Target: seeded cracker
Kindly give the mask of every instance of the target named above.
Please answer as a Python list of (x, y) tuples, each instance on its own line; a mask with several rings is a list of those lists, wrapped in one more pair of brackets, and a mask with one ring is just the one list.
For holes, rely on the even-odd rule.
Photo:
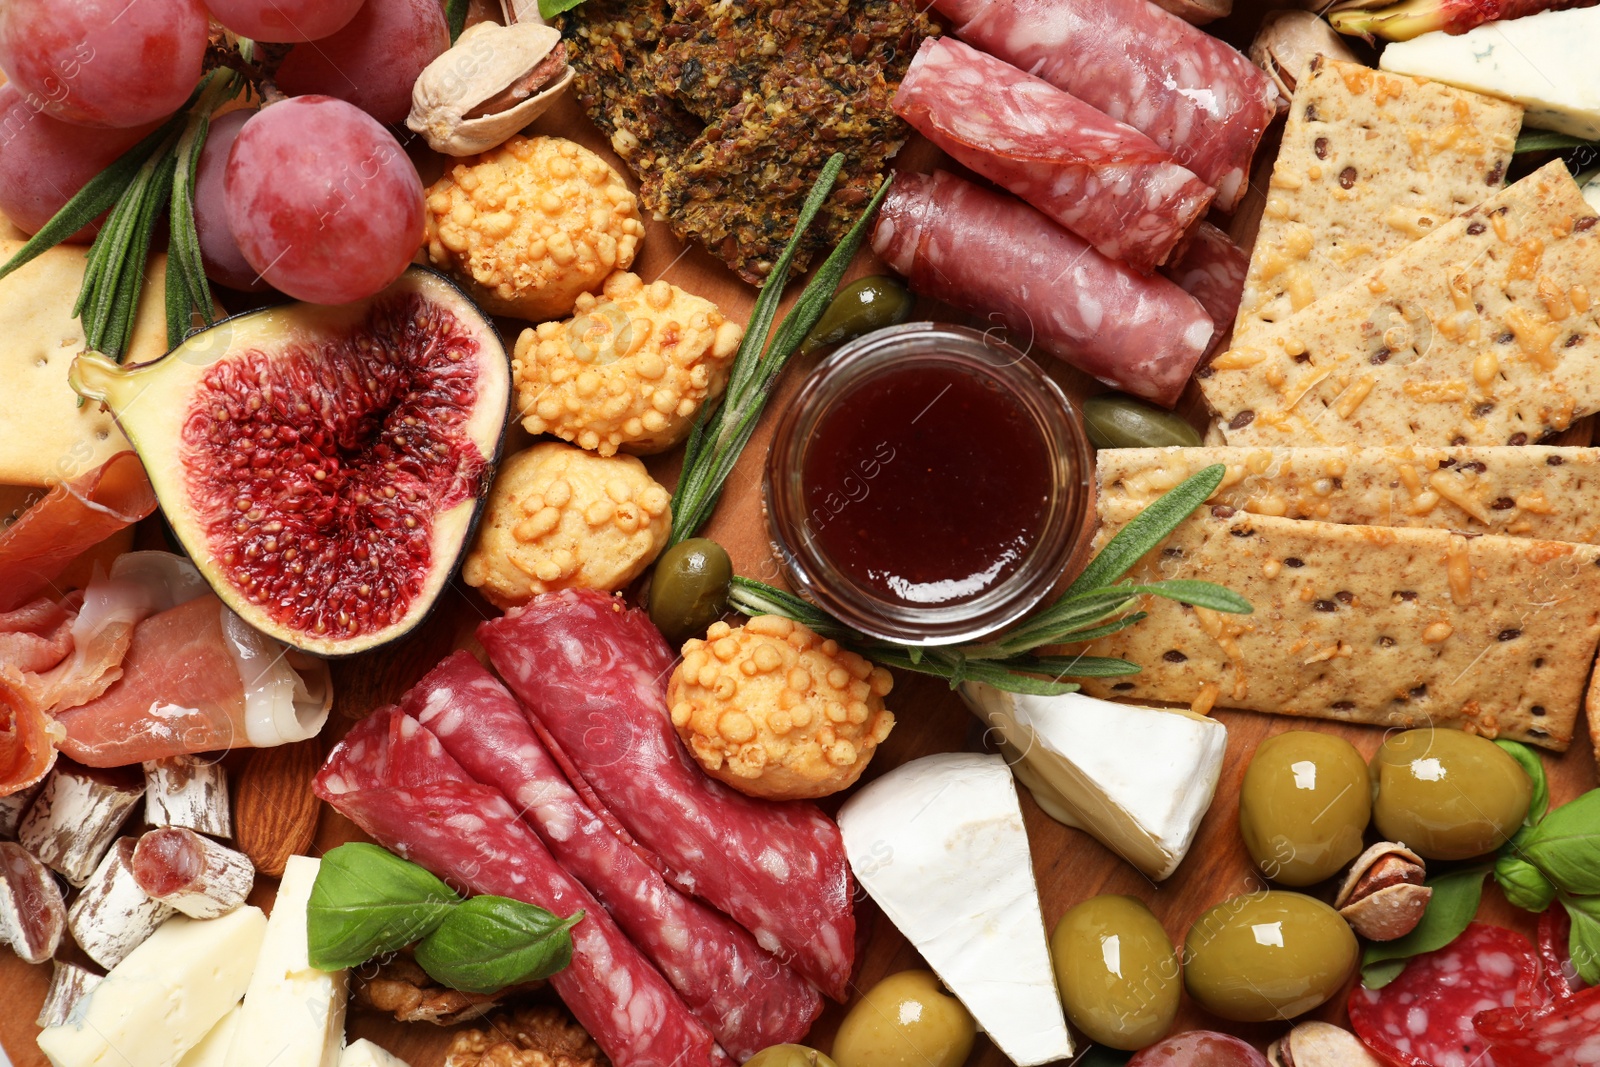
[(1559, 160), (1448, 222), (1337, 292), (1275, 325), (1265, 326), (1214, 360), (1201, 386), (1230, 445), (1490, 445), (1535, 443), (1600, 408), (1600, 221)]
[(1278, 321), (1334, 291), (1443, 222), (1500, 189), (1522, 118), (1522, 106), (1424, 80), (1378, 72), (1357, 64), (1315, 57), (1299, 79), (1276, 162), (1234, 332), (1235, 343), (1247, 341), (1260, 326)]

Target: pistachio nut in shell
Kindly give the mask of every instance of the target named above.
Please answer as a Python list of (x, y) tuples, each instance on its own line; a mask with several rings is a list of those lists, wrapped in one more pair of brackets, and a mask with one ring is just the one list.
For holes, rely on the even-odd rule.
[(1420, 923), (1433, 891), (1424, 883), (1426, 872), (1423, 859), (1399, 842), (1380, 842), (1367, 849), (1353, 863), (1335, 899), (1335, 906), (1361, 937), (1376, 941), (1389, 941), (1407, 935)]
[(1381, 1063), (1353, 1033), (1326, 1022), (1308, 1021), (1296, 1026), (1267, 1049), (1267, 1058), (1272, 1067), (1383, 1067)]
[(559, 30), (529, 21), (506, 26), (484, 21), (465, 30), (454, 45), (425, 68), (415, 84), (407, 127), (423, 135), (432, 149), (451, 156), (470, 156), (495, 148), (535, 120), (550, 107), (571, 82), (575, 74), (566, 63)]
[(1298, 76), (1313, 55), (1321, 54), (1334, 59), (1352, 62), (1359, 60), (1325, 21), (1311, 10), (1273, 10), (1266, 14), (1249, 49), (1249, 58), (1265, 71), (1287, 98), (1292, 97)]

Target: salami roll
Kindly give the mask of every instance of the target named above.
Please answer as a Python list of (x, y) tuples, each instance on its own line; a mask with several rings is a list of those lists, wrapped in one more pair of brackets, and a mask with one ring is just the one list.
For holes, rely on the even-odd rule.
[(799, 1042), (822, 1009), (816, 989), (757, 944), (750, 934), (727, 917), (681, 894), (581, 799), (538, 738), (512, 695), (467, 652), (457, 652), (437, 665), (402, 700), (401, 709), (415, 716), (475, 780), (498, 789), (523, 815), (561, 865), (599, 898), (629, 937), (649, 956), (726, 1051), (741, 1062), (770, 1045)]
[(569, 590), (544, 595), (503, 617), (483, 623), (476, 631), (497, 671), (525, 706), (573, 781), (583, 780), (635, 838), (663, 860), (674, 883), (733, 917), (755, 935), (756, 941), (842, 1003), (848, 998), (855, 956), (856, 927), (852, 907), (853, 888), (838, 826), (811, 803), (759, 801), (735, 792), (708, 777), (685, 751), (671, 723), (665, 686), (675, 657), (643, 611), (625, 609), (615, 597), (592, 591)]
[(1284, 101), (1265, 72), (1234, 48), (1146, 0), (933, 0), (933, 6), (953, 23), (955, 32), (970, 44), (1036, 76), (1147, 136), (1216, 191), (1215, 207), (1232, 212), (1246, 191), (1252, 156), (1264, 132)]
[(1348, 1004), (1351, 1027), (1364, 1043), (1388, 1063), (1410, 1067), (1465, 1067), (1492, 1062), (1486, 1057), (1487, 1043), (1474, 1027), (1474, 1016), (1492, 1009), (1524, 1007), (1532, 1004), (1539, 970), (1532, 944), (1514, 931), (1474, 922), (1454, 941), (1443, 949), (1413, 957), (1395, 980), (1377, 991), (1357, 985)]
[(1162, 273), (1200, 303), (1215, 326), (1214, 344), (1221, 341), (1235, 320), (1248, 271), (1249, 257), (1224, 231), (1207, 222), (1200, 222), (1175, 263), (1161, 269)]
[(565, 917), (581, 910), (586, 915), (572, 930), (572, 963), (549, 979), (553, 987), (616, 1067), (726, 1067), (731, 1063), (657, 970), (625, 936), (602, 906), (560, 867), (496, 789), (472, 781), (429, 731), (396, 708), (380, 709), (358, 724), (330, 755), (315, 781), (315, 793), (385, 847), (423, 866), (456, 887), (523, 900)]
[(960, 163), (1019, 196), (1111, 258), (1123, 260), (1144, 274), (1166, 262), (1212, 201), (1215, 191), (1147, 136), (1044, 81), (949, 37), (925, 39), (891, 102), (896, 113)]
[(991, 192), (942, 171), (932, 175), (900, 174), (883, 204), (872, 238), (873, 250), (920, 294), (987, 315), (1008, 329), (1018, 347), (1041, 349), (1110, 385), (1171, 408), (1213, 338), (1214, 325), (1199, 302), (1163, 276), (1146, 277), (1105, 257), (1022, 202)]

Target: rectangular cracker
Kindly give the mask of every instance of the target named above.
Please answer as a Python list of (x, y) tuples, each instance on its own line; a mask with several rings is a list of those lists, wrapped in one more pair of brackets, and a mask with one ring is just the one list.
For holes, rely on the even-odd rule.
[(1501, 188), (1524, 111), (1519, 105), (1428, 81), (1314, 56), (1299, 78), (1276, 161), (1234, 331), (1235, 343), (1246, 341), (1260, 326), (1277, 322), (1345, 284), (1443, 222)]
[(1219, 355), (1202, 373), (1201, 387), (1230, 445), (1519, 445), (1537, 441), (1600, 409), (1600, 219), (1559, 160), (1437, 228), (1347, 286)]
[(1600, 448), (1491, 446), (1448, 448), (1191, 448), (1105, 449), (1097, 453), (1097, 498), (1100, 514), (1109, 524), (1122, 525), (1167, 490), (1207, 466), (1223, 463), (1229, 470), (1209, 503), (1255, 514), (1355, 525), (1442, 529), (1474, 534), (1485, 533), (1600, 544)]
[(1101, 697), (1184, 702), (1404, 728), (1432, 724), (1564, 750), (1570, 744), (1600, 634), (1600, 546), (1491, 535), (1473, 537), (1442, 530), (1343, 525), (1202, 508), (1131, 572), (1134, 579), (1201, 578), (1224, 585), (1252, 601), (1253, 615), (1224, 615), (1149, 597), (1143, 622), (1085, 647), (1090, 654), (1125, 658), (1142, 666), (1139, 675), (1083, 681), (1085, 691)]

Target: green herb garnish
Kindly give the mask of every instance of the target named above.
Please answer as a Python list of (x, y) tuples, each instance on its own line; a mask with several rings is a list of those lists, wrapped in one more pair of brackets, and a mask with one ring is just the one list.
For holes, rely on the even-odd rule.
[(1456, 939), (1472, 921), (1480, 903), (1484, 879), (1489, 870), (1487, 866), (1479, 865), (1432, 876), (1426, 882), (1434, 890), (1421, 922), (1410, 934), (1392, 941), (1368, 943), (1362, 955), (1362, 983), (1369, 989), (1383, 988), (1397, 977), (1411, 957), (1444, 948)]
[(441, 925), (416, 946), (416, 961), (428, 975), (447, 987), (471, 993), (488, 994), (519, 983), (547, 978), (568, 966), (572, 953), (571, 928), (585, 916), (582, 910), (563, 920), (542, 908), (504, 897), (479, 895), (452, 909)]
[(553, 18), (580, 5), (584, 0), (538, 0), (538, 7), (540, 16), (545, 19)]
[(1591, 141), (1570, 135), (1540, 130), (1527, 129), (1519, 133), (1513, 149), (1513, 154), (1519, 154), (1537, 151), (1562, 150), (1579, 147), (1589, 147), (1600, 149), (1600, 141)]
[(784, 616), (851, 647), (884, 666), (945, 678), (953, 689), (966, 680), (979, 681), (1016, 694), (1053, 695), (1075, 691), (1080, 687), (1061, 678), (1107, 677), (1139, 673), (1140, 666), (1121, 659), (1075, 655), (1035, 655), (1040, 647), (1090, 641), (1139, 623), (1146, 613), (1123, 614), (1140, 596), (1156, 596), (1225, 613), (1249, 614), (1250, 603), (1227, 589), (1208, 582), (1181, 579), (1142, 584), (1118, 584), (1125, 574), (1173, 531), (1214, 492), (1226, 473), (1221, 463), (1199, 471), (1147, 507), (1112, 538), (1057, 601), (991, 642), (924, 648), (899, 645), (862, 636), (817, 607), (793, 595), (751, 579), (735, 577), (728, 601), (746, 615), (773, 614)]

